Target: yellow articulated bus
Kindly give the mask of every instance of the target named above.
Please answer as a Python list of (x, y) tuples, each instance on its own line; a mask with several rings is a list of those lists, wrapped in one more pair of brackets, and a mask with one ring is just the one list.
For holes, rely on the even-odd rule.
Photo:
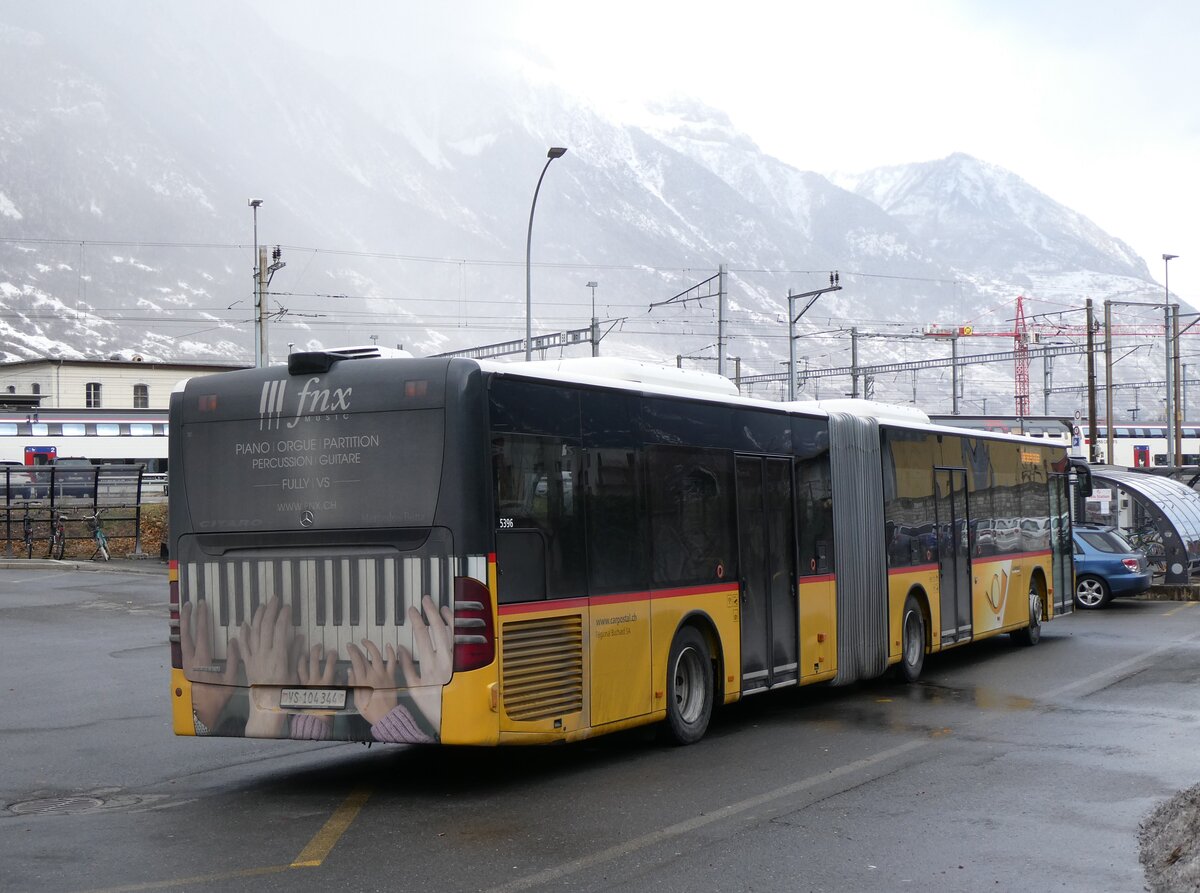
[(176, 734), (482, 745), (569, 741), (656, 721), (679, 744), (700, 740), (715, 706), (788, 685), (853, 682), (889, 671), (915, 681), (928, 654), (1001, 633), (1035, 644), (1043, 621), (1071, 610), (1070, 475), (1091, 486), (1061, 445), (932, 425), (916, 414), (839, 410), (747, 399), (719, 377), (605, 359), (499, 365), (463, 359), (389, 357), (366, 349), (294, 354), (287, 365), (195, 378), (178, 387), (170, 406), (171, 693)]

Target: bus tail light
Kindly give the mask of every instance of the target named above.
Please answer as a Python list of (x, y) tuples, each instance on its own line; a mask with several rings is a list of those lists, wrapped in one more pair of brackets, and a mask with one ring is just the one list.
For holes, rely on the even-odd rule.
[(168, 564), (169, 596), (169, 638), (171, 649), (172, 668), (183, 669), (180, 627), (180, 602), (179, 569), (177, 560), (171, 560)]
[(455, 641), (454, 660), (454, 671), (478, 669), (491, 663), (495, 656), (495, 636), (490, 592), (482, 582), (470, 577), (456, 577), (454, 583), (454, 604), (453, 609)]

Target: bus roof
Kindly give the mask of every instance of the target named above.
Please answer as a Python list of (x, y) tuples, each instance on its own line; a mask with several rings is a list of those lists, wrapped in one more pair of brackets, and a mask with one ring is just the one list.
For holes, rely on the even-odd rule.
[(500, 363), (486, 360), (476, 361), (484, 371), (497, 374), (508, 374), (551, 381), (627, 388), (649, 394), (703, 399), (812, 417), (827, 417), (832, 413), (844, 413), (873, 418), (882, 424), (940, 433), (1046, 446), (1060, 444), (1024, 435), (958, 427), (932, 421), (926, 413), (914, 407), (856, 399), (781, 402), (743, 396), (729, 379), (707, 372), (613, 358), (574, 358), (562, 360)]
[[(734, 383), (723, 376), (700, 370), (688, 369), (617, 357), (578, 357), (538, 361), (502, 363), (490, 360), (468, 360), (490, 374), (511, 375), (548, 381), (621, 388), (649, 394), (682, 397), (771, 410), (796, 415), (827, 418), (832, 413), (844, 413), (873, 418), (883, 425), (894, 425), (937, 433), (974, 436), (1025, 443), (1048, 444), (1045, 439), (973, 428), (955, 427), (943, 421), (932, 421), (926, 413), (914, 407), (857, 399), (779, 402), (741, 395)], [(408, 352), (381, 349), (372, 346), (361, 348), (348, 347), (305, 354), (319, 360), (322, 354), (330, 361), (374, 359), (413, 359)], [(187, 383), (185, 378), (174, 389), (180, 392)]]
[(547, 377), (558, 379), (566, 377), (583, 377), (607, 382), (618, 381), (647, 385), (662, 386), (673, 389), (714, 395), (739, 396), (737, 386), (726, 377), (705, 371), (659, 365), (631, 359), (603, 357), (584, 357), (514, 363), (492, 363), (480, 361), (481, 367), (494, 372), (514, 372), (534, 374), (548, 373)]
[(819, 401), (814, 405), (826, 412), (840, 412), (873, 417), (880, 421), (893, 421), (908, 424), (932, 425), (930, 417), (923, 411), (910, 406), (855, 399), (834, 399), (832, 400)]

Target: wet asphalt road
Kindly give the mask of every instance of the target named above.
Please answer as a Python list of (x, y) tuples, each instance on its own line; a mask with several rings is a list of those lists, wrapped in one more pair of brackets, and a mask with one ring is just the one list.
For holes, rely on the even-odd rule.
[(1142, 890), (1137, 853), (1137, 826), (1156, 803), (1200, 781), (1200, 603), (1115, 602), (1109, 610), (1056, 620), (1034, 649), (1015, 648), (1004, 637), (929, 659), (920, 685), (905, 687), (881, 681), (844, 689), (799, 689), (756, 698), (721, 712), (703, 743), (683, 750), (661, 746), (644, 730), (554, 749), (455, 750), (174, 738), (170, 732), (165, 571), (157, 562), (99, 573), (16, 563), (0, 567), (0, 755), (0, 890), (780, 890)]

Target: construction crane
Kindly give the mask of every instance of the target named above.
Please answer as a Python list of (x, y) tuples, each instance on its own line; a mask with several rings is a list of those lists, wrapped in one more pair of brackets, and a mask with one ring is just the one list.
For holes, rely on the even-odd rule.
[[(1017, 295), (1013, 328), (1007, 331), (983, 330), (970, 325), (952, 326), (928, 325), (923, 328), (922, 334), (928, 337), (952, 338), (967, 337), (1002, 337), (1014, 339), (1014, 381), (1015, 415), (1022, 417), (1030, 414), (1029, 343), (1036, 344), (1049, 337), (1086, 337), (1088, 328), (1084, 325), (1043, 324), (1030, 327), (1026, 320), (1023, 295)], [(1162, 335), (1162, 329), (1148, 331), (1144, 326), (1115, 326), (1110, 329), (1112, 335)]]
[[(1014, 367), (1015, 415), (1022, 417), (1030, 413), (1029, 377), (1029, 345), (1031, 336), (1025, 318), (1023, 295), (1018, 295), (1016, 299), (1015, 325), (1012, 331), (978, 331), (971, 325), (951, 327), (930, 324), (924, 327), (922, 334), (928, 337), (950, 338), (955, 339), (962, 337), (1006, 337), (1014, 339)], [(1038, 334), (1034, 333), (1032, 337), (1036, 343), (1039, 339)]]

